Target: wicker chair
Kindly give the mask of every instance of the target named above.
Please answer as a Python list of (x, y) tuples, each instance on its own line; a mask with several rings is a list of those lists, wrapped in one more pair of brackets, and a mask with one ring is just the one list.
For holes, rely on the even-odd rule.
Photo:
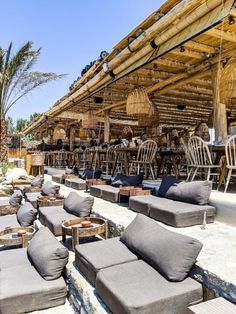
[(114, 164), (115, 160), (115, 152), (113, 147), (109, 147), (106, 152), (106, 155), (104, 161), (103, 159), (101, 166), (103, 171), (104, 170), (105, 170), (105, 174), (107, 175), (111, 174)]
[(222, 165), (214, 165), (212, 161), (212, 158), (210, 153), (209, 148), (207, 145), (200, 137), (196, 136), (192, 136), (189, 140), (188, 144), (188, 148), (190, 155), (190, 163), (191, 167), (193, 170), (193, 174), (190, 180), (193, 181), (196, 175), (199, 174), (204, 174), (206, 175), (206, 179), (209, 180), (211, 176), (219, 176), (220, 172), (212, 172), (213, 169), (220, 169)]
[(141, 170), (144, 170), (145, 178), (148, 178), (149, 169), (153, 180), (155, 179), (154, 170), (153, 164), (157, 150), (157, 144), (155, 141), (151, 140), (145, 140), (140, 146), (138, 152), (137, 159), (132, 161), (131, 164), (131, 172), (134, 168), (135, 169), (137, 174), (139, 174)]
[(236, 175), (232, 173), (234, 169), (235, 171), (236, 169), (236, 135), (234, 135), (230, 137), (226, 143), (225, 147), (226, 161), (226, 166), (228, 170), (227, 178), (226, 181), (225, 188), (224, 192), (226, 192), (228, 188), (229, 182), (230, 182), (231, 176), (236, 176)]

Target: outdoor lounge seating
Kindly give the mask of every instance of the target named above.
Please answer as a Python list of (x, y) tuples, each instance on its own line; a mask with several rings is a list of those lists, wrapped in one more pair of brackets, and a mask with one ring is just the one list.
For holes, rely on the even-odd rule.
[(202, 245), (198, 240), (172, 232), (162, 227), (157, 223), (151, 219), (139, 213), (134, 220), (125, 230), (120, 239), (116, 238), (98, 242), (76, 246), (75, 253), (75, 262), (78, 268), (96, 288), (96, 291), (113, 313), (133, 313), (178, 314), (187, 313), (187, 306), (201, 302), (202, 298), (202, 288), (200, 284), (188, 276), (189, 272), (194, 264), (201, 249)]
[(134, 196), (129, 198), (129, 208), (137, 212), (142, 213), (166, 224), (176, 227), (184, 227), (206, 223), (214, 222), (216, 211), (215, 207), (208, 204), (211, 190), (211, 183), (208, 181), (185, 182), (174, 178), (166, 176), (163, 179), (157, 196)]
[(0, 216), (12, 214), (15, 214), (17, 211), (22, 201), (22, 199), (23, 197), (21, 192), (20, 191), (16, 191), (8, 198), (0, 199)]
[(29, 203), (24, 203), (26, 204), (21, 205), (16, 214), (1, 216), (0, 219), (0, 230), (3, 230), (10, 227), (10, 228), (21, 227), (19, 226), (26, 227), (31, 226), (36, 218), (37, 214), (37, 210)]
[(68, 187), (70, 187), (77, 190), (85, 190), (86, 188), (86, 181), (82, 179), (77, 177), (78, 178), (74, 177), (76, 178), (71, 178), (65, 179), (65, 185)]
[(30, 312), (53, 307), (58, 306), (65, 303), (67, 294), (66, 284), (61, 274), (68, 260), (68, 251), (63, 245), (59, 243), (47, 228), (41, 228), (30, 242), (27, 249), (23, 248), (3, 251), (0, 252), (0, 314), (10, 314)]
[(85, 217), (90, 215), (94, 201), (94, 197), (83, 197), (79, 196), (76, 192), (71, 192), (64, 201), (64, 205), (62, 206), (39, 207), (38, 209), (39, 215), (39, 219), (42, 224), (48, 227), (55, 236), (59, 236), (62, 235), (62, 229), (61, 225), (63, 221), (79, 217)]

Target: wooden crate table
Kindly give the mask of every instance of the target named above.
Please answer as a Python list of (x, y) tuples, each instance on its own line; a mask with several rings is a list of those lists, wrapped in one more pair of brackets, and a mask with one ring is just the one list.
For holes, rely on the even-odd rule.
[(101, 179), (87, 179), (86, 182), (86, 193), (88, 190), (93, 185), (105, 185), (109, 182), (107, 180)]
[(129, 196), (151, 195), (151, 190), (149, 189), (144, 189), (141, 187), (127, 186), (123, 186), (125, 187), (120, 187), (119, 194), (119, 199), (122, 196), (131, 197)]
[(21, 205), (0, 205), (0, 216), (2, 216), (16, 214), (20, 206)]
[[(108, 238), (108, 225), (106, 220), (102, 218), (92, 217), (80, 217), (73, 219), (64, 221), (62, 224), (62, 241), (64, 242), (66, 241), (66, 237), (67, 235), (72, 236), (72, 249), (74, 250), (75, 246), (80, 243), (79, 242), (80, 237), (89, 237), (99, 235), (103, 236), (104, 240)], [(87, 220), (91, 221), (91, 226), (87, 228), (83, 228), (81, 224), (82, 221), (87, 221)]]
[(35, 187), (31, 186), (29, 187), (25, 187), (24, 190), (24, 195), (26, 193), (30, 193), (41, 192), (41, 188), (39, 187)]
[(14, 188), (16, 185), (30, 185), (32, 182), (32, 180), (24, 179), (20, 179), (16, 180), (12, 180), (12, 184)]
[(64, 204), (64, 196), (58, 195), (54, 195), (56, 196), (39, 196), (37, 200), (37, 203), (38, 207), (42, 207), (55, 206), (60, 206)]
[(199, 304), (188, 307), (188, 314), (235, 314), (236, 312), (236, 306), (225, 299), (221, 297), (219, 297)]
[[(25, 247), (27, 247), (29, 240), (32, 239), (32, 238), (35, 233), (35, 229), (32, 227), (20, 227), (12, 228), (10, 227), (0, 231), (0, 245), (10, 246), (17, 245), (22, 245), (23, 249)], [(25, 234), (19, 235), (18, 234), (19, 230), (20, 232), (25, 231)]]

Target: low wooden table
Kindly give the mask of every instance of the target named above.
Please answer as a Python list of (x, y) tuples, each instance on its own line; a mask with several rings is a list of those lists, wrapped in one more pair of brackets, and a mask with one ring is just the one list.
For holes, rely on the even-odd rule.
[[(28, 246), (28, 241), (31, 239), (35, 233), (35, 229), (32, 227), (17, 227), (15, 228), (7, 228), (3, 230), (0, 231), (0, 245), (10, 246), (17, 245), (22, 245), (23, 248)], [(21, 236), (18, 235), (18, 232), (24, 230), (22, 231), (26, 231), (26, 233)]]
[(87, 192), (89, 188), (93, 185), (105, 185), (107, 184), (107, 180), (99, 179), (87, 179), (86, 182), (86, 192)]
[(149, 189), (144, 189), (141, 187), (128, 186), (126, 187), (120, 187), (119, 193), (119, 197), (124, 196), (130, 197), (130, 196), (147, 195), (151, 195), (151, 190)]
[(196, 305), (190, 306), (188, 309), (188, 313), (191, 314), (235, 314), (236, 312), (236, 306), (225, 299), (221, 297), (219, 297)]
[(37, 202), (38, 207), (43, 207), (56, 206), (60, 206), (64, 204), (64, 196), (58, 195), (54, 195), (56, 196), (39, 196)]
[[(62, 224), (62, 241), (65, 242), (66, 240), (66, 235), (72, 236), (72, 249), (74, 250), (75, 246), (80, 243), (79, 242), (79, 238), (82, 237), (89, 237), (97, 235), (102, 235), (104, 239), (108, 239), (108, 225), (106, 220), (102, 218), (92, 217), (80, 217), (73, 219), (64, 221)], [(83, 228), (82, 229), (81, 222), (87, 220), (91, 221), (91, 226), (87, 228)]]

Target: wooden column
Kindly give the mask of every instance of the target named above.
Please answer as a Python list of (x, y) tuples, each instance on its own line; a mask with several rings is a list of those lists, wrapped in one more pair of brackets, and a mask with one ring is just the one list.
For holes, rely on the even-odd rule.
[(105, 111), (104, 114), (104, 142), (108, 143), (110, 140), (110, 122), (109, 111)]
[(75, 130), (73, 126), (70, 127), (69, 138), (69, 150), (72, 151), (74, 150), (75, 134)]
[(224, 143), (225, 142), (227, 135), (227, 122), (226, 109), (226, 105), (220, 101), (220, 83), (222, 67), (222, 63), (218, 63), (212, 66), (212, 72), (213, 94), (213, 125), (215, 129), (215, 137), (216, 141), (218, 141), (220, 137)]

